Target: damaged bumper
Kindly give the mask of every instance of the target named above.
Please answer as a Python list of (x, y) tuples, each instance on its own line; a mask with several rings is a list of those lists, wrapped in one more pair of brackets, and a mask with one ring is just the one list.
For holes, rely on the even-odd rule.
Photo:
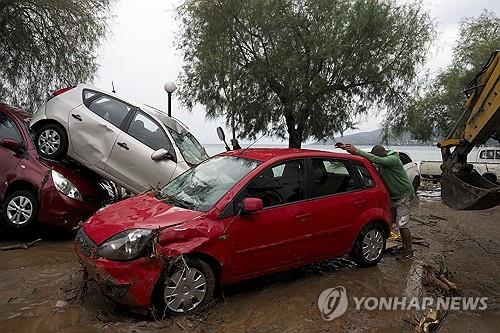
[(143, 311), (151, 307), (153, 291), (161, 275), (164, 265), (164, 261), (158, 258), (144, 257), (131, 261), (114, 261), (96, 256), (97, 246), (86, 234), (82, 227), (79, 229), (75, 242), (75, 250), (91, 279), (94, 280), (99, 288), (104, 294), (118, 303), (126, 305), (136, 310)]

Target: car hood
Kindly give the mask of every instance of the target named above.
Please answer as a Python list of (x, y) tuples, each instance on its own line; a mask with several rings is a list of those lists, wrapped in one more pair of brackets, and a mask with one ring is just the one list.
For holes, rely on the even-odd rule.
[(199, 217), (205, 214), (205, 212), (194, 211), (185, 209), (170, 205), (158, 199), (153, 195), (149, 193), (143, 195), (137, 196), (111, 205), (97, 213), (82, 226), (90, 238), (99, 245), (111, 237), (125, 230), (138, 228), (151, 229), (156, 229), (174, 226)]

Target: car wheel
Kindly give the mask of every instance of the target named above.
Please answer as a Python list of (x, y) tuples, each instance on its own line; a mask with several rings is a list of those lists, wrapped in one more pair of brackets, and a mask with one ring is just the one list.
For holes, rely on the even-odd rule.
[(35, 196), (32, 192), (25, 190), (19, 190), (8, 195), (5, 199), (3, 205), (2, 216), (5, 223), (10, 227), (19, 230), (25, 230), (32, 226), (38, 214), (39, 205)]
[(496, 183), (497, 181), (497, 176), (495, 174), (487, 173), (483, 175), (483, 179), (484, 178), (489, 181), (493, 183)]
[(158, 288), (159, 296), (159, 307), (164, 313), (168, 312), (172, 314), (187, 313), (202, 309), (213, 300), (216, 283), (214, 272), (210, 265), (201, 259), (186, 259), (187, 266), (183, 264), (177, 265), (167, 273), (163, 279), (161, 288)]
[(420, 186), (420, 177), (418, 176), (416, 176), (413, 181), (412, 183), (415, 193), (416, 194)]
[(65, 132), (63, 128), (56, 124), (48, 124), (41, 127), (37, 132), (35, 138), (35, 142), (37, 150), (42, 157), (50, 159), (58, 159), (63, 158), (67, 151), (68, 140)]
[(356, 240), (353, 251), (351, 256), (354, 262), (358, 264), (358, 266), (365, 267), (375, 266), (382, 258), (386, 247), (386, 236), (383, 228), (380, 224), (372, 223), (364, 227)]

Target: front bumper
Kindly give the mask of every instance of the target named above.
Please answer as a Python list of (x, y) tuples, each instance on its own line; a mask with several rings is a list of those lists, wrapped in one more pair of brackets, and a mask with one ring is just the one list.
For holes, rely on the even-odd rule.
[(75, 240), (75, 250), (89, 275), (90, 278), (96, 282), (98, 287), (104, 294), (118, 303), (126, 305), (138, 311), (144, 311), (151, 307), (153, 291), (161, 275), (164, 265), (163, 260), (158, 258), (145, 257), (130, 261), (122, 262), (110, 260), (96, 256), (97, 246), (81, 227)]
[(82, 221), (84, 221), (94, 214), (99, 208), (97, 205), (92, 205), (86, 202), (73, 199), (66, 196), (58, 191), (51, 182), (42, 190), (40, 199), (41, 206), (39, 212), (38, 220), (40, 223), (64, 227), (73, 228), (78, 225)]

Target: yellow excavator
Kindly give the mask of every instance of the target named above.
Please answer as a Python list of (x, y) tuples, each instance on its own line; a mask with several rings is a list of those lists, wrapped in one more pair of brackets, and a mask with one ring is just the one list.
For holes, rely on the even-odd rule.
[(460, 210), (476, 210), (487, 209), (500, 204), (500, 184), (489, 181), (480, 175), (467, 161), (467, 157), (474, 147), (485, 143), (492, 137), (500, 142), (500, 50), (493, 52), (485, 66), (468, 85), (465, 92), (467, 99), (463, 113), (445, 140), (441, 141), (438, 146), (441, 150), (443, 162), (441, 166), (442, 173), (441, 180), (441, 195), (443, 200), (449, 207)]

